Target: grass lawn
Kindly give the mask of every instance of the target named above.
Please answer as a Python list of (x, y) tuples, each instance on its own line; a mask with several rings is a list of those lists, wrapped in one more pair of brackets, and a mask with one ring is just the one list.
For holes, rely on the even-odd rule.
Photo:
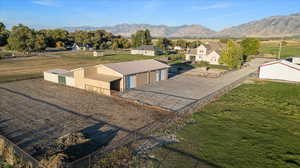
[[(180, 143), (169, 145), (164, 148), (159, 148), (154, 151), (155, 156), (165, 161), (161, 167), (174, 167), (182, 165), (185, 167), (195, 166), (195, 161), (191, 162), (191, 157), (182, 157), (185, 156), (190, 156), (201, 159), (213, 164), (228, 168), (276, 168), (300, 168), (300, 84), (292, 84), (269, 82), (262, 81), (255, 84), (245, 84), (233, 90), (214, 102), (206, 106), (201, 112), (195, 113), (192, 117), (197, 122), (189, 124), (177, 133), (177, 137), (182, 138)], [(173, 149), (168, 151), (166, 148)]]
[(191, 65), (195, 68), (200, 67), (208, 67), (214, 69), (219, 69), (228, 70), (230, 69), (226, 66), (222, 65), (217, 65), (209, 64), (205, 62), (198, 62), (200, 63), (193, 64)]
[[(283, 46), (282, 49), (281, 58), (290, 58), (294, 56), (300, 56), (300, 46)], [(271, 54), (275, 56), (276, 58), (278, 55), (279, 47), (277, 46), (268, 45), (264, 45), (260, 48), (259, 52), (263, 54)]]
[(132, 55), (125, 52), (118, 52), (106, 51), (109, 53), (107, 56), (99, 57), (93, 57), (91, 51), (88, 55), (87, 52), (75, 52), (69, 51), (67, 52), (58, 52), (48, 53), (53, 57), (49, 57), (44, 56), (25, 58), (13, 59), (6, 59), (0, 60), (0, 82), (5, 82), (24, 79), (37, 77), (41, 77), (43, 71), (56, 68), (72, 69), (75, 68), (95, 65), (105, 63), (120, 62), (136, 60), (150, 59), (157, 58), (152, 56)]

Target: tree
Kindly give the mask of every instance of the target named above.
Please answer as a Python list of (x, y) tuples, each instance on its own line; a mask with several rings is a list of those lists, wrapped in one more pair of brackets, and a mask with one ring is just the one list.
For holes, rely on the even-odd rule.
[(131, 36), (132, 40), (132, 43), (133, 47), (138, 47), (142, 45), (148, 45), (152, 44), (152, 38), (149, 30), (147, 29), (145, 30), (140, 30), (136, 32), (136, 33)]
[(47, 48), (46, 39), (45, 35), (41, 33), (36, 33), (34, 38), (35, 40), (34, 49), (32, 50), (37, 51), (43, 51)]
[(161, 38), (157, 40), (159, 41), (156, 42), (156, 46), (163, 49), (163, 50), (167, 50), (169, 46), (173, 45), (171, 44), (171, 40), (170, 40), (166, 38)]
[(190, 48), (196, 48), (202, 44), (202, 42), (198, 40), (197, 41), (193, 41), (189, 43), (187, 43), (187, 46)]
[(36, 32), (28, 27), (21, 24), (17, 26), (15, 26), (13, 27), (9, 37), (7, 41), (8, 41), (8, 48), (12, 50), (20, 51), (25, 52), (37, 51), (41, 51), (46, 49), (46, 44), (45, 35), (42, 33)]
[(282, 41), (282, 46), (287, 46), (288, 44), (288, 42), (286, 41)]
[(242, 63), (242, 59), (243, 53), (241, 47), (237, 44), (232, 41), (233, 40), (228, 40), (226, 48), (222, 50), (220, 61), (222, 63), (226, 65), (230, 68), (240, 68), (240, 67)]
[(56, 44), (56, 48), (60, 48), (64, 47), (64, 43), (61, 41), (57, 41)]
[(254, 38), (247, 38), (243, 40), (242, 39), (241, 45), (243, 49), (244, 61), (248, 59), (246, 58), (251, 55), (257, 55), (259, 52), (260, 45), (260, 41), (258, 39)]
[(7, 28), (5, 26), (1, 21), (0, 24), (0, 46), (3, 46), (7, 44), (7, 40), (9, 36), (9, 31), (5, 29)]
[(186, 40), (180, 39), (181, 40), (177, 40), (175, 43), (176, 46), (179, 46), (183, 48), (187, 48), (188, 46), (188, 44)]

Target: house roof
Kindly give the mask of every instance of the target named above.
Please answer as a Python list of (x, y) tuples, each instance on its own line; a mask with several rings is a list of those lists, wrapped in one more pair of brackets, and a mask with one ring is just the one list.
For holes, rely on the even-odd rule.
[(153, 51), (162, 50), (160, 48), (152, 45), (143, 45), (135, 49), (138, 50), (149, 50)]
[(295, 69), (299, 71), (300, 71), (300, 65), (295, 64), (285, 60), (277, 60), (279, 61), (275, 61), (267, 63), (261, 65), (260, 67), (264, 67), (276, 64), (280, 64), (290, 68)]
[(89, 48), (92, 47), (92, 46), (88, 44), (79, 43), (75, 43), (74, 42), (73, 47), (76, 45), (79, 47), (85, 47)]
[[(213, 52), (214, 51), (218, 53), (219, 54), (221, 54), (222, 50), (226, 47), (226, 45), (221, 43), (215, 42), (208, 42), (210, 43), (203, 44), (202, 43), (199, 47), (202, 45), (207, 49), (207, 55)], [(190, 50), (189, 50), (188, 54), (191, 54), (196, 55), (197, 53), (197, 48), (195, 48)]]
[(214, 51), (218, 53), (219, 54), (221, 54), (222, 50), (227, 47), (225, 46), (227, 45), (217, 42), (208, 42), (210, 43), (203, 44), (207, 49), (207, 53), (209, 54)]
[(123, 75), (127, 75), (134, 74), (151, 71), (161, 69), (169, 68), (169, 66), (168, 65), (152, 59), (148, 59), (150, 60), (144, 60), (125, 62), (117, 63), (105, 64), (102, 65), (113, 70)]

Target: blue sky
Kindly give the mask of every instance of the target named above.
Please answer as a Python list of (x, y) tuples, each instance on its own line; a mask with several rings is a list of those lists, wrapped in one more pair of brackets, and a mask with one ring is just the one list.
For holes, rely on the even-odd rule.
[(41, 27), (54, 28), (68, 26), (82, 26), (86, 25), (93, 26), (109, 26), (124, 23), (135, 24), (153, 24), (157, 25), (161, 24), (173, 26), (188, 24), (200, 24), (205, 26), (214, 30), (220, 30), (224, 28), (240, 24), (270, 16), (279, 15), (285, 15), (300, 12), (300, 0), (211, 0), (0, 0), (0, 21), (10, 26), (20, 23), (36, 27)]

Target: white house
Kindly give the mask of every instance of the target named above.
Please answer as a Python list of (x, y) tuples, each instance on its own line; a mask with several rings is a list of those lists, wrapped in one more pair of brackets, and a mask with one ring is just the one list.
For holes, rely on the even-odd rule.
[(178, 51), (182, 51), (184, 49), (180, 46), (176, 46), (175, 45), (174, 50)]
[(74, 43), (72, 47), (70, 48), (74, 51), (85, 51), (92, 50), (92, 46), (88, 44)]
[(300, 65), (297, 65), (285, 60), (277, 60), (279, 61), (275, 61), (267, 63), (264, 64), (259, 67), (259, 78), (264, 79), (284, 80), (287, 81), (300, 82)]
[(158, 47), (151, 45), (143, 45), (135, 49), (131, 50), (131, 54), (135, 55), (139, 55), (154, 56), (162, 54), (162, 49), (161, 49)]
[(293, 57), (292, 60), (293, 63), (296, 64), (300, 64), (300, 56), (296, 56), (298, 57)]
[(194, 49), (188, 49), (186, 56), (186, 60), (189, 61), (194, 61), (198, 62), (203, 61), (210, 62), (208, 63), (218, 65), (220, 64), (219, 60), (221, 56), (221, 52), (225, 47), (226, 46), (220, 43), (216, 43), (210, 42), (211, 43), (202, 44), (198, 47)]

